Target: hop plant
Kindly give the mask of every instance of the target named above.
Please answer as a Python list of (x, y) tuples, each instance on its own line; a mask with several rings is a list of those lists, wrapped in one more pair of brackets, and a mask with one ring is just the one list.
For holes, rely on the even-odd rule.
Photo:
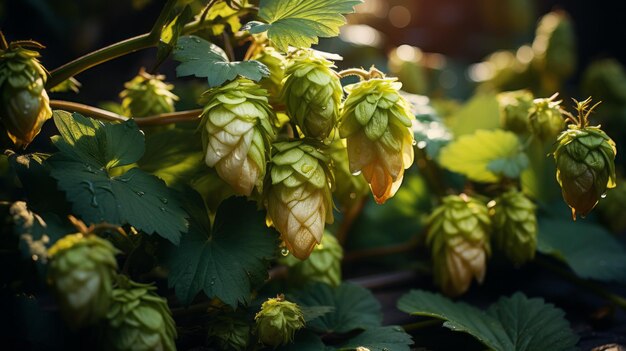
[(347, 138), (347, 147), (351, 174), (362, 173), (369, 184), (374, 197), (377, 203), (381, 204), (394, 195), (401, 184), (405, 169), (411, 165), (414, 157), (413, 144), (414, 139), (411, 125), (414, 118), (405, 99), (398, 93), (402, 85), (394, 79), (386, 78), (374, 78), (344, 87), (348, 95), (345, 101), (341, 117), (340, 134), (342, 138)]
[(293, 339), (295, 332), (304, 327), (305, 323), (303, 314), (298, 305), (285, 300), (284, 296), (280, 295), (276, 298), (271, 298), (262, 303), (261, 310), (256, 314), (255, 318), (259, 340), (264, 344), (269, 346), (276, 347), (290, 343)]
[(519, 90), (517, 91), (513, 91), (500, 93), (497, 97), (500, 108), (500, 112), (501, 124), (503, 128), (519, 134), (525, 134), (530, 132), (529, 119), (529, 111), (533, 105), (533, 96), (531, 92), (526, 90)]
[(516, 190), (510, 190), (489, 203), (489, 208), (494, 230), (493, 234), (493, 238), (496, 245), (515, 265), (521, 265), (534, 258), (537, 244), (537, 221), (535, 211), (536, 207), (532, 201), (527, 198), (524, 194)]
[(302, 285), (313, 281), (325, 283), (332, 286), (338, 286), (341, 281), (341, 261), (343, 257), (343, 249), (335, 237), (331, 234), (326, 232), (320, 244), (316, 245), (308, 259), (301, 261), (291, 256), (284, 257), (279, 261), (289, 267), (289, 279), (297, 284)]
[(174, 340), (177, 336), (175, 325), (166, 300), (154, 293), (155, 287), (148, 284), (142, 284), (131, 281), (123, 275), (119, 277), (119, 287), (112, 291), (112, 303), (107, 315), (107, 323), (104, 340), (106, 344), (106, 349), (113, 350), (176, 350)]
[(246, 321), (243, 321), (233, 316), (220, 316), (211, 321), (208, 328), (208, 335), (216, 344), (220, 350), (234, 350), (238, 351), (246, 349), (248, 345), (250, 336), (250, 327)]
[(264, 78), (259, 81), (260, 86), (267, 90), (271, 99), (275, 97), (279, 97), (282, 89), (283, 80), (285, 75), (285, 67), (286, 61), (283, 55), (282, 55), (271, 46), (265, 46), (254, 58), (254, 59), (264, 64), (269, 70), (269, 76)]
[(535, 99), (529, 112), (530, 130), (538, 139), (544, 142), (549, 141), (553, 141), (565, 127), (565, 122), (561, 107), (560, 106), (561, 101), (554, 101), (558, 94), (555, 94), (549, 98), (543, 98)]
[(273, 114), (269, 105), (266, 91), (250, 80), (240, 78), (223, 86), (207, 91), (204, 96), (206, 102), (202, 115), (201, 125), (206, 164), (210, 167), (215, 167), (219, 176), (239, 194), (250, 195), (255, 187), (261, 192), (263, 187), (263, 180), (266, 170), (266, 155), (269, 151), (271, 141), (274, 137), (271, 121)]
[[(9, 137), (17, 147), (26, 147), (39, 133), (45, 121), (49, 119), (52, 115), (48, 96), (44, 88), (47, 77), (47, 72), (38, 60), (40, 54), (36, 51), (27, 49), (14, 43), (8, 45), (0, 33), (0, 120), (4, 126)], [(41, 49), (42, 45), (32, 42), (26, 42), (26, 44)]]
[(427, 243), (431, 250), (433, 259), (435, 283), (439, 285), (444, 293), (451, 296), (457, 296), (463, 294), (469, 287), (473, 278), (482, 284), (486, 271), (486, 259), (490, 252), (489, 235), (491, 221), (488, 215), (488, 209), (483, 203), (464, 194), (444, 197), (441, 204), (431, 215), (428, 221)]
[(321, 151), (302, 141), (275, 143), (273, 146), (276, 152), (271, 161), (271, 182), (266, 200), (267, 214), (267, 222), (274, 225), (280, 234), (287, 247), (294, 256), (302, 260), (306, 259), (317, 244), (322, 241), (325, 223), (333, 223), (331, 187), (333, 180), (328, 165), (328, 159)]
[(578, 113), (577, 120), (570, 118), (576, 124), (570, 124), (567, 130), (562, 132), (558, 139), (557, 147), (553, 154), (555, 159), (557, 168), (556, 177), (561, 187), (563, 196), (567, 204), (571, 207), (574, 221), (577, 215), (586, 216), (595, 206), (608, 189), (616, 186), (615, 166), (614, 161), (616, 154), (615, 142), (603, 132), (599, 126), (588, 126), (588, 116), (598, 104), (590, 107), (591, 99), (589, 98), (581, 102), (576, 102)]
[(342, 90), (339, 78), (333, 70), (334, 64), (311, 51), (302, 53), (294, 57), (286, 69), (282, 92), (282, 98), (286, 105), (288, 114), (295, 122), (306, 136), (319, 139), (324, 139), (328, 137), (335, 126), (338, 118), (340, 104), (342, 96)]
[(152, 75), (148, 73), (142, 68), (138, 75), (124, 85), (125, 89), (119, 94), (122, 99), (122, 108), (125, 114), (135, 117), (143, 117), (165, 113), (169, 113), (174, 111), (174, 102), (178, 100), (177, 96), (170, 91), (175, 87), (171, 84), (164, 83), (165, 76), (161, 75)]
[(347, 210), (353, 206), (355, 202), (367, 195), (369, 191), (368, 184), (362, 174), (357, 175), (353, 175), (350, 170), (350, 166), (348, 156), (347, 147), (345, 139), (337, 139), (330, 144), (329, 149), (329, 154), (332, 161), (332, 169), (336, 182), (336, 186), (334, 190), (334, 195), (343, 208)]
[(79, 233), (65, 236), (54, 244), (48, 251), (48, 257), (51, 259), (48, 272), (48, 281), (52, 287), (59, 303), (61, 313), (67, 321), (71, 328), (75, 329), (92, 323), (102, 318), (107, 314), (110, 305), (113, 281), (116, 274), (117, 266), (115, 255), (118, 251), (113, 247), (111, 243), (94, 235), (85, 236)]

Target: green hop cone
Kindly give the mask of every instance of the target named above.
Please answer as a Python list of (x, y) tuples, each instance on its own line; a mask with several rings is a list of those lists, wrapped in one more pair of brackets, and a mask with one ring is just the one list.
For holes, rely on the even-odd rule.
[(250, 327), (248, 322), (239, 319), (234, 316), (220, 316), (211, 320), (208, 329), (209, 338), (218, 346), (220, 350), (233, 350), (238, 351), (247, 349), (250, 337)]
[(179, 98), (170, 91), (175, 87), (171, 84), (164, 83), (165, 76), (161, 75), (153, 75), (149, 74), (142, 68), (138, 75), (124, 85), (125, 89), (119, 94), (122, 99), (122, 108), (125, 114), (136, 118), (150, 116), (165, 113), (169, 113), (174, 111), (174, 104)]
[(266, 155), (269, 151), (271, 141), (274, 137), (272, 126), (273, 113), (268, 103), (267, 92), (251, 80), (240, 78), (223, 86), (209, 90), (203, 95), (206, 101), (201, 121), (202, 137), (205, 153), (205, 161), (208, 166), (215, 168), (219, 176), (239, 194), (249, 196), (255, 187), (262, 193), (263, 181), (266, 170)]
[(38, 52), (11, 44), (8, 48), (0, 48), (0, 120), (3, 124), (10, 139), (19, 147), (25, 147), (38, 135), (45, 121), (49, 119), (52, 115), (48, 96), (44, 88), (47, 77), (47, 72), (36, 58), (40, 57)]
[(104, 335), (105, 349), (122, 351), (127, 350), (145, 351), (150, 350), (161, 350), (165, 351), (176, 350), (174, 339), (177, 335), (175, 324), (166, 300), (155, 293), (156, 287), (148, 284), (142, 284), (131, 281), (126, 276), (119, 276), (119, 287), (112, 291), (112, 303), (107, 315), (107, 324)]
[(533, 96), (531, 92), (526, 90), (517, 90), (519, 91), (501, 92), (497, 97), (500, 108), (500, 113), (501, 125), (504, 129), (512, 131), (519, 134), (526, 134), (530, 132), (529, 117), (529, 112), (533, 104)]
[(580, 124), (570, 124), (567, 130), (562, 132), (558, 139), (557, 147), (554, 153), (557, 168), (556, 177), (561, 187), (564, 200), (572, 209), (572, 215), (575, 220), (577, 215), (586, 216), (596, 205), (601, 197), (605, 195), (607, 189), (616, 187), (615, 165), (614, 161), (616, 154), (615, 142), (598, 127), (588, 126), (587, 118), (593, 107), (587, 110), (590, 99), (578, 103)]
[(537, 244), (537, 230), (536, 207), (533, 202), (522, 193), (515, 190), (511, 190), (501, 195), (489, 204), (494, 229), (493, 238), (496, 245), (515, 265), (521, 265), (534, 258)]
[(335, 126), (337, 121), (342, 94), (342, 90), (339, 78), (333, 70), (333, 63), (312, 52), (308, 52), (297, 55), (288, 66), (285, 73), (285, 78), (282, 91), (282, 99), (286, 105), (287, 113), (301, 129), (305, 136), (321, 139), (327, 138)]
[(279, 262), (289, 267), (289, 279), (297, 285), (305, 285), (311, 282), (321, 282), (333, 286), (338, 286), (341, 282), (341, 261), (343, 257), (343, 249), (335, 237), (327, 231), (324, 235), (320, 244), (316, 245), (309, 258), (303, 261), (297, 259), (292, 256), (288, 256), (280, 259)]
[(264, 344), (268, 346), (276, 347), (290, 343), (293, 339), (295, 332), (304, 327), (305, 323), (303, 314), (298, 305), (285, 300), (284, 296), (280, 295), (276, 298), (271, 298), (262, 303), (261, 310), (255, 315), (258, 336), (260, 341)]
[(273, 146), (276, 153), (272, 156), (270, 175), (271, 184), (266, 196), (267, 224), (273, 224), (281, 235), (283, 241), (294, 256), (302, 260), (306, 259), (317, 244), (321, 242), (325, 224), (333, 222), (331, 185), (333, 181), (328, 164), (328, 158), (320, 150), (302, 141), (275, 143)]
[(348, 157), (347, 146), (345, 139), (337, 139), (330, 144), (329, 148), (329, 152), (332, 162), (332, 167), (336, 182), (336, 187), (334, 190), (334, 195), (341, 205), (343, 209), (347, 210), (353, 206), (359, 200), (368, 194), (369, 190), (368, 184), (362, 174), (354, 176), (351, 171)]
[(548, 142), (552, 143), (565, 127), (565, 122), (560, 105), (561, 101), (554, 101), (557, 95), (556, 93), (551, 98), (541, 98), (533, 100), (532, 106), (529, 111), (530, 130), (537, 138), (543, 142)]
[(342, 138), (347, 138), (347, 147), (349, 159), (349, 167), (352, 174), (362, 173), (369, 184), (376, 202), (382, 204), (396, 193), (402, 181), (405, 169), (413, 163), (414, 154), (413, 145), (414, 139), (411, 127), (414, 117), (405, 98), (400, 95), (399, 91), (401, 84), (394, 79), (384, 78), (375, 78), (344, 87), (348, 95), (344, 103), (341, 119), (340, 134)]
[(70, 326), (74, 329), (94, 323), (106, 315), (110, 306), (113, 281), (116, 274), (117, 266), (115, 256), (118, 252), (109, 241), (100, 238), (94, 235), (85, 236), (81, 233), (68, 235), (57, 241), (48, 251), (49, 259), (48, 280), (56, 296), (59, 303), (61, 313)]
[(490, 252), (489, 239), (489, 234), (491, 223), (487, 208), (483, 203), (464, 194), (447, 196), (442, 199), (442, 205), (435, 209), (429, 218), (428, 223), (427, 243), (431, 250), (433, 259), (435, 283), (440, 286), (444, 293), (451, 296), (457, 296), (463, 294), (469, 287), (474, 278), (481, 284), (486, 274), (486, 261)]
[(271, 100), (278, 99), (280, 96), (282, 88), (283, 79), (285, 75), (285, 67), (286, 61), (283, 55), (282, 55), (272, 47), (267, 46), (257, 55), (252, 58), (266, 65), (270, 72), (269, 76), (264, 78), (259, 81), (260, 86), (268, 91)]

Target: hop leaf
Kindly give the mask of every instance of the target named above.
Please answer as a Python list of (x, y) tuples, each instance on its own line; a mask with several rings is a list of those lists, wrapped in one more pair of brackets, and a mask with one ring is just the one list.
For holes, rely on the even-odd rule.
[(362, 173), (369, 184), (377, 204), (383, 203), (395, 194), (401, 184), (404, 174), (404, 169), (409, 168), (413, 161), (413, 134), (411, 128), (411, 123), (414, 117), (410, 111), (407, 102), (398, 92), (402, 85), (394, 79), (383, 78), (364, 81), (344, 87), (348, 93), (341, 116), (340, 134), (342, 138), (347, 138), (347, 146), (351, 173)]
[(311, 52), (307, 52), (293, 59), (285, 73), (286, 77), (282, 92), (282, 97), (286, 105), (288, 114), (295, 122), (306, 136), (322, 139), (327, 138), (335, 126), (337, 121), (342, 94), (341, 85), (339, 79), (332, 69), (334, 65), (326, 59)]
[(118, 251), (113, 247), (111, 243), (94, 235), (86, 236), (79, 233), (65, 236), (54, 244), (48, 251), (48, 255), (51, 260), (48, 273), (48, 280), (58, 300), (62, 314), (72, 328), (78, 328), (96, 322), (107, 314), (111, 302), (112, 286), (117, 267), (115, 255)]
[(3, 124), (10, 139), (19, 147), (26, 147), (38, 134), (45, 121), (53, 115), (49, 105), (49, 99), (44, 87), (48, 74), (38, 60), (40, 56), (38, 52), (30, 50), (17, 46), (12, 45), (5, 50), (0, 50), (0, 120)]
[(304, 316), (297, 304), (285, 300), (283, 295), (276, 298), (270, 298), (262, 304), (261, 309), (255, 316), (256, 323), (259, 340), (266, 345), (275, 347), (287, 344), (291, 342), (296, 331), (304, 327)]
[(164, 83), (165, 76), (161, 75), (153, 75), (149, 74), (142, 68), (138, 75), (124, 85), (125, 89), (119, 94), (122, 99), (122, 107), (126, 115), (134, 117), (143, 117), (165, 113), (174, 112), (174, 102), (178, 100), (177, 96), (170, 91), (175, 87), (171, 84)]
[(301, 261), (291, 256), (287, 256), (279, 261), (289, 267), (289, 279), (297, 284), (302, 285), (313, 281), (325, 283), (332, 286), (338, 286), (341, 282), (341, 261), (343, 257), (343, 249), (335, 237), (331, 234), (326, 232), (320, 244), (316, 245), (308, 259)]
[(500, 108), (500, 114), (501, 124), (504, 129), (512, 131), (519, 134), (526, 134), (530, 132), (529, 117), (529, 111), (533, 105), (533, 96), (531, 92), (526, 90), (519, 90), (517, 91), (504, 92), (497, 95)]
[(462, 194), (444, 197), (441, 204), (432, 214), (428, 221), (427, 243), (431, 249), (434, 266), (434, 275), (435, 281), (442, 289), (445, 294), (455, 296), (463, 294), (469, 287), (473, 278), (482, 284), (486, 271), (486, 259), (490, 252), (489, 241), (489, 232), (491, 224), (487, 208), (482, 202)]
[(205, 153), (205, 162), (210, 167), (214, 167), (221, 178), (229, 184), (239, 194), (250, 195), (255, 185), (261, 193), (266, 169), (266, 155), (269, 151), (270, 142), (274, 135), (270, 120), (273, 115), (267, 99), (267, 93), (255, 83), (249, 80), (240, 78), (222, 87), (209, 90), (205, 94), (206, 103), (202, 116), (202, 136)]
[(273, 148), (278, 152), (272, 157), (271, 176), (271, 183), (266, 200), (267, 214), (267, 222), (275, 226), (288, 248), (294, 256), (302, 260), (306, 259), (317, 244), (321, 242), (324, 229), (324, 223), (333, 223), (331, 187), (332, 176), (328, 167), (328, 159), (323, 153), (302, 141), (275, 143)]

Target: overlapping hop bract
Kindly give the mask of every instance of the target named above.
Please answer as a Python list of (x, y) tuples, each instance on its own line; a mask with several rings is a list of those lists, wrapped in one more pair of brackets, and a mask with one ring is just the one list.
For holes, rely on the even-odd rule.
[(266, 345), (276, 347), (290, 343), (293, 339), (295, 332), (303, 327), (305, 323), (303, 314), (298, 305), (288, 301), (287, 302), (282, 295), (275, 298), (270, 298), (263, 303), (261, 309), (255, 316), (258, 337), (261, 342)]
[(45, 121), (53, 115), (49, 105), (49, 99), (44, 87), (47, 77), (47, 72), (37, 59), (41, 55), (36, 51), (31, 50), (12, 44), (8, 48), (0, 49), (0, 120), (4, 126), (9, 137), (18, 147), (24, 147), (30, 143), (40, 131)]
[(113, 290), (112, 301), (107, 317), (107, 324), (104, 334), (105, 349), (122, 351), (129, 350), (160, 350), (169, 351), (176, 350), (175, 341), (177, 334), (174, 322), (166, 300), (155, 293), (156, 288), (152, 285), (136, 283), (121, 275), (119, 281), (119, 287)]
[(298, 141), (277, 143), (273, 144), (274, 154), (271, 161), (270, 172), (270, 185), (266, 192), (267, 221), (276, 227), (287, 247), (295, 257), (303, 260), (307, 258), (316, 245), (322, 241), (325, 223), (333, 223), (331, 184), (334, 182), (328, 164), (328, 158), (317, 148), (302, 140)]
[(565, 123), (561, 107), (561, 101), (554, 101), (558, 94), (556, 94), (549, 98), (538, 98), (533, 101), (533, 106), (530, 108), (529, 113), (530, 129), (533, 135), (543, 142), (553, 142), (558, 135), (565, 127)]
[(399, 90), (402, 84), (391, 78), (374, 78), (344, 87), (348, 95), (344, 103), (341, 117), (340, 134), (342, 138), (347, 138), (347, 146), (351, 173), (362, 173), (369, 184), (372, 192), (377, 203), (381, 204), (394, 195), (401, 184), (405, 169), (412, 164), (414, 156), (411, 123), (414, 118), (405, 99), (400, 95)]
[(444, 293), (451, 296), (457, 296), (467, 291), (473, 279), (482, 282), (486, 272), (486, 260), (490, 252), (489, 237), (491, 221), (488, 215), (488, 210), (485, 204), (464, 194), (447, 196), (442, 199), (442, 203), (431, 215), (428, 221), (427, 243), (431, 250), (433, 261), (435, 283), (440, 286)]
[(68, 235), (57, 241), (47, 252), (50, 259), (48, 274), (48, 281), (52, 287), (59, 303), (61, 313), (71, 327), (75, 329), (96, 322), (107, 314), (111, 303), (112, 288), (117, 268), (115, 255), (118, 251), (113, 247), (111, 243), (94, 235), (85, 236), (81, 233)]
[(614, 141), (597, 126), (588, 126), (587, 118), (593, 107), (588, 109), (590, 98), (582, 102), (578, 102), (579, 118), (579, 124), (570, 124), (567, 130), (562, 132), (558, 139), (557, 147), (554, 153), (557, 168), (556, 177), (562, 189), (563, 196), (567, 204), (571, 207), (574, 220), (577, 214), (585, 216), (595, 207), (599, 200), (607, 190), (616, 186), (615, 163), (616, 149)]
[(289, 280), (295, 284), (302, 286), (312, 282), (321, 282), (333, 286), (338, 286), (341, 282), (341, 261), (343, 257), (343, 249), (335, 237), (327, 231), (324, 235), (320, 244), (316, 245), (308, 259), (301, 261), (292, 256), (288, 256), (281, 259), (279, 261), (289, 267)]
[(202, 138), (205, 151), (205, 162), (210, 167), (214, 167), (221, 178), (225, 181), (239, 194), (250, 195), (255, 187), (262, 193), (263, 181), (266, 170), (266, 159), (274, 133), (271, 122), (275, 118), (268, 102), (267, 92), (257, 84), (247, 79), (240, 78), (223, 86), (209, 90), (204, 94), (205, 106), (202, 115)]
[(337, 75), (332, 69), (335, 65), (331, 62), (312, 51), (301, 51), (294, 56), (288, 64), (285, 75), (282, 92), (282, 99), (285, 103), (287, 112), (290, 117), (298, 126), (305, 136), (320, 139), (327, 139), (337, 122), (342, 95), (341, 84)]
[(174, 104), (179, 98), (170, 91), (175, 87), (171, 84), (164, 83), (165, 76), (161, 75), (153, 75), (149, 74), (142, 69), (138, 75), (124, 85), (125, 89), (120, 94), (122, 101), (122, 108), (126, 114), (132, 117), (143, 117), (165, 113), (169, 113), (174, 111)]
[(489, 204), (494, 229), (493, 238), (496, 245), (515, 265), (520, 265), (534, 258), (537, 244), (537, 221), (535, 212), (536, 208), (535, 204), (522, 193), (516, 190), (511, 190), (502, 194)]
[(499, 103), (501, 124), (503, 128), (520, 134), (525, 134), (530, 132), (529, 117), (529, 112), (533, 105), (533, 96), (531, 92), (526, 90), (517, 90), (519, 91), (501, 92), (497, 97)]

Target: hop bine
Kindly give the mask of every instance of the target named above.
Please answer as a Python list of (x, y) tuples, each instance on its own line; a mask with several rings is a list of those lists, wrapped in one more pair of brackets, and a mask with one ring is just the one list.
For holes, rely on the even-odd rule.
[(338, 75), (331, 69), (334, 67), (333, 63), (310, 51), (299, 53), (291, 62), (286, 69), (282, 92), (282, 99), (286, 105), (288, 114), (299, 127), (305, 136), (323, 140), (328, 137), (335, 126), (338, 118), (342, 92)]
[(560, 106), (561, 101), (555, 101), (555, 99), (558, 95), (558, 92), (549, 98), (540, 98), (534, 100), (529, 112), (530, 129), (533, 135), (535, 135), (541, 142), (552, 142), (565, 127), (563, 112)]
[[(26, 147), (39, 133), (45, 121), (53, 115), (49, 105), (49, 99), (44, 87), (47, 77), (47, 72), (37, 59), (41, 55), (36, 51), (30, 50), (14, 43), (8, 45), (0, 32), (0, 120), (4, 126), (9, 137), (18, 147)], [(34, 42), (26, 42), (22, 45), (32, 46), (39, 49), (44, 47)]]
[(112, 297), (112, 303), (107, 315), (107, 324), (104, 341), (108, 350), (160, 350), (169, 351), (176, 350), (174, 339), (177, 335), (175, 324), (168, 306), (166, 300), (154, 293), (155, 287), (151, 285), (138, 283), (131, 281), (125, 276), (120, 276), (118, 280), (119, 287), (113, 290)]
[(494, 231), (493, 238), (496, 245), (515, 265), (521, 265), (534, 258), (537, 244), (537, 230), (536, 207), (533, 202), (522, 193), (516, 190), (510, 190), (489, 203), (489, 212), (492, 218)]
[(444, 293), (451, 296), (457, 296), (463, 294), (469, 287), (473, 278), (482, 284), (486, 271), (486, 259), (490, 252), (489, 239), (489, 232), (491, 224), (487, 208), (483, 203), (464, 194), (447, 196), (442, 199), (442, 203), (431, 215), (428, 221), (427, 243), (431, 249), (433, 259), (435, 283), (439, 285)]
[(178, 100), (177, 96), (170, 91), (175, 87), (171, 84), (164, 83), (165, 76), (161, 75), (152, 75), (148, 73), (142, 68), (138, 75), (124, 85), (125, 89), (119, 94), (122, 99), (122, 108), (125, 114), (134, 117), (143, 117), (165, 113), (169, 113), (174, 111), (174, 102)]
[(206, 102), (201, 121), (202, 137), (205, 153), (205, 162), (210, 167), (214, 167), (221, 178), (226, 182), (239, 194), (250, 196), (255, 186), (262, 193), (263, 181), (266, 170), (266, 155), (269, 151), (271, 141), (274, 137), (271, 121), (274, 115), (268, 103), (267, 92), (251, 80), (240, 78), (221, 87), (209, 90), (204, 95)]
[(279, 261), (289, 267), (289, 277), (290, 281), (298, 285), (305, 285), (311, 282), (321, 282), (333, 286), (338, 286), (341, 281), (341, 261), (343, 257), (343, 249), (335, 237), (327, 231), (324, 235), (320, 244), (316, 245), (308, 259), (301, 261), (291, 256), (284, 257)]
[(530, 132), (529, 117), (529, 111), (533, 105), (533, 96), (531, 92), (526, 90), (505, 92), (498, 94), (497, 98), (499, 103), (501, 124), (503, 128), (519, 134), (526, 134)]
[(105, 316), (108, 312), (111, 301), (112, 287), (117, 268), (115, 256), (118, 252), (111, 243), (94, 235), (85, 236), (79, 233), (65, 236), (54, 244), (48, 251), (50, 261), (48, 273), (48, 280), (54, 291), (60, 306), (60, 310), (70, 327), (74, 329), (94, 323)]
[(322, 241), (325, 223), (333, 223), (331, 185), (333, 181), (328, 164), (328, 159), (321, 151), (303, 141), (299, 141), (276, 143), (272, 146), (276, 152), (272, 158), (270, 174), (271, 184), (266, 198), (267, 218), (268, 225), (273, 224), (280, 234), (287, 247), (294, 256), (302, 260), (306, 259), (317, 244)]
[(361, 172), (369, 184), (375, 200), (379, 204), (383, 203), (394, 195), (401, 184), (405, 170), (412, 164), (414, 156), (413, 143), (414, 139), (411, 127), (414, 117), (411, 113), (407, 102), (400, 94), (401, 83), (389, 78), (374, 78), (344, 87), (348, 95), (345, 101), (341, 117), (340, 134), (342, 138), (347, 138), (347, 147), (350, 167), (350, 171), (354, 174)]
[(605, 196), (607, 189), (616, 187), (615, 162), (616, 150), (614, 141), (603, 132), (599, 126), (589, 126), (588, 116), (599, 103), (590, 107), (591, 99), (589, 98), (581, 102), (576, 102), (578, 113), (577, 120), (571, 116), (567, 118), (574, 123), (569, 125), (567, 130), (562, 132), (558, 139), (556, 149), (553, 153), (557, 166), (556, 178), (561, 187), (564, 199), (571, 208), (574, 221), (577, 215), (586, 216), (596, 205), (601, 197)]
[(295, 332), (304, 327), (305, 322), (303, 314), (297, 304), (285, 300), (284, 296), (280, 295), (276, 298), (270, 298), (262, 304), (261, 309), (255, 316), (258, 336), (260, 341), (264, 344), (269, 346), (276, 347), (290, 343), (293, 339)]

